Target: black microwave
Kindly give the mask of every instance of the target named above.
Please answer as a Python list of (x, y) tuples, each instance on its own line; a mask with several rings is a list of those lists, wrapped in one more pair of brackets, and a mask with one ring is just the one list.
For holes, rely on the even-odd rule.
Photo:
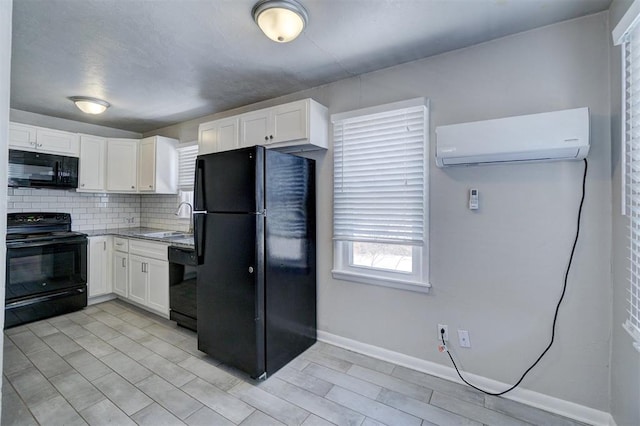
[(78, 187), (78, 158), (59, 155), (17, 150), (9, 150), (8, 179), (8, 187), (15, 187), (46, 188), (55, 189), (70, 189)]

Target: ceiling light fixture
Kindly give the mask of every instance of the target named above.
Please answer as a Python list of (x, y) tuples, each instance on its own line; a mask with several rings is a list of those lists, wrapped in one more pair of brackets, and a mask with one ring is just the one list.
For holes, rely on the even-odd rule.
[(110, 105), (109, 103), (103, 100), (95, 98), (80, 96), (74, 96), (69, 98), (70, 100), (74, 102), (78, 109), (85, 113), (90, 114), (100, 114), (104, 112)]
[(295, 0), (261, 0), (252, 8), (252, 14), (256, 23), (268, 38), (274, 41), (281, 43), (289, 42), (297, 38), (304, 29), (307, 23), (308, 17), (306, 9), (299, 3)]

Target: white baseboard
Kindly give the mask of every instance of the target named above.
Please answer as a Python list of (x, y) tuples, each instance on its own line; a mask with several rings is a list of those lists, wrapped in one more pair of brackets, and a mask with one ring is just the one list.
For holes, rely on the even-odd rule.
[[(409, 368), (458, 383), (463, 383), (453, 368), (361, 342), (329, 333), (324, 331), (318, 330), (317, 334), (318, 340), (372, 357)], [(517, 388), (503, 396), (503, 397), (588, 424), (596, 426), (616, 426), (614, 419), (609, 413), (526, 389)], [(502, 391), (510, 385), (477, 375), (465, 373), (474, 384), (491, 391)]]
[(87, 305), (88, 306), (108, 301), (116, 298), (115, 294), (111, 293), (108, 294), (99, 296), (95, 296), (87, 299)]

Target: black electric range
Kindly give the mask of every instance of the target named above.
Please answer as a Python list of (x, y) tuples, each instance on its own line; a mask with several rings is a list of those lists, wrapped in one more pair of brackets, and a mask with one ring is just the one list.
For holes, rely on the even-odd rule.
[(67, 213), (48, 213), (10, 213), (7, 217), (7, 237), (5, 313), (5, 328), (81, 309), (87, 305), (87, 235), (77, 232), (71, 231), (71, 215)]

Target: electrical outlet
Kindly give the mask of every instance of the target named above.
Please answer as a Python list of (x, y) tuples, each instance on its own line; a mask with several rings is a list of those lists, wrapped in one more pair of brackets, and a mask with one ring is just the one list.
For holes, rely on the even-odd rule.
[(469, 334), (467, 330), (464, 330), (458, 329), (458, 333), (459, 343), (460, 347), (466, 348), (470, 348), (471, 346), (470, 340), (469, 338)]
[[(443, 340), (443, 338), (445, 342), (449, 340), (448, 329), (448, 325), (438, 324), (437, 331), (437, 339), (439, 342)], [(443, 328), (444, 330), (444, 336), (442, 336), (441, 331)]]

